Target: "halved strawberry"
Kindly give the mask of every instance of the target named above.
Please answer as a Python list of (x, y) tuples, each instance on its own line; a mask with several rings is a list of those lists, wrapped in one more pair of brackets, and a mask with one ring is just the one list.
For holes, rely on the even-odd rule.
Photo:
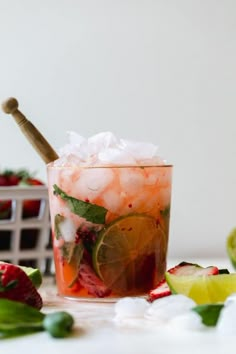
[(8, 263), (0, 263), (0, 298), (4, 298), (25, 303), (36, 308), (41, 309), (43, 303), (40, 295), (37, 291), (31, 280), (21, 268), (15, 265)]
[[(174, 267), (166, 271), (169, 273), (174, 274), (179, 276), (184, 275), (194, 275), (198, 276), (203, 275), (215, 275), (219, 274), (219, 270), (218, 268), (214, 266), (210, 266), (205, 268), (200, 266), (196, 264), (185, 262), (181, 262), (181, 263)], [(165, 279), (163, 279), (157, 286), (157, 287), (149, 292), (148, 299), (149, 301), (153, 301), (159, 298), (171, 295), (171, 291)]]

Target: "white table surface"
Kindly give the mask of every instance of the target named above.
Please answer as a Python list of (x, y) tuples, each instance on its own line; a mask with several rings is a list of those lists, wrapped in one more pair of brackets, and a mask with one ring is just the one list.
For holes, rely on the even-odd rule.
[[(79, 302), (66, 300), (57, 296), (55, 287), (45, 282), (41, 290), (44, 302), (44, 308), (41, 310), (46, 313), (51, 311), (64, 310), (69, 312), (75, 317), (75, 327), (73, 335), (68, 338), (58, 339), (54, 339), (44, 332), (17, 338), (1, 340), (0, 349), (0, 354), (15, 354), (19, 353), (24, 354), (67, 354), (71, 353), (82, 354), (158, 354), (171, 354), (175, 353), (188, 354), (231, 353), (235, 345), (235, 336), (224, 336), (217, 334), (214, 329), (209, 328), (205, 331), (176, 330), (165, 328), (146, 328), (142, 322), (123, 325), (118, 325), (114, 320), (114, 303), (101, 303)], [(186, 261), (196, 262), (204, 266), (215, 265), (221, 268), (227, 268), (232, 271), (231, 265), (227, 259), (190, 259)], [(168, 267), (175, 265), (182, 260), (169, 260)]]

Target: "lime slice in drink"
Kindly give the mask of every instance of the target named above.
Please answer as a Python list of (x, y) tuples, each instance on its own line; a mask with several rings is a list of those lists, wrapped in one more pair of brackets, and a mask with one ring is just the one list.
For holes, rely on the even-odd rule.
[(224, 302), (227, 297), (236, 291), (236, 273), (231, 274), (227, 274), (196, 276), (179, 276), (168, 273), (166, 273), (166, 280), (170, 288), (172, 293), (177, 294), (182, 294), (187, 296), (191, 298), (198, 304), (207, 304)]
[(27, 267), (23, 266), (19, 266), (27, 275), (30, 279), (34, 285), (37, 289), (41, 286), (42, 282), (42, 275), (39, 269), (35, 268)]
[(142, 294), (151, 289), (156, 275), (156, 270), (163, 272), (165, 267), (166, 245), (166, 236), (161, 228), (153, 217), (141, 214), (132, 214), (118, 219), (106, 227), (100, 234), (93, 252), (93, 265), (99, 277), (103, 280), (104, 284), (118, 295), (131, 295)]
[(228, 255), (233, 266), (236, 270), (236, 229), (233, 229), (230, 234), (229, 234), (227, 238), (227, 242), (226, 247)]

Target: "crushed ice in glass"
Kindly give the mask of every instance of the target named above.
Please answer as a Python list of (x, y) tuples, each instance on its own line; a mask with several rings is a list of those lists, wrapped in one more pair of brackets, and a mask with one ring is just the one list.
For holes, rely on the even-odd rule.
[(131, 165), (133, 166), (142, 164), (143, 165), (164, 165), (166, 162), (158, 156), (158, 147), (152, 143), (133, 141), (119, 138), (110, 132), (105, 132), (99, 133), (87, 139), (74, 132), (68, 132), (68, 143), (58, 151), (60, 158), (54, 162), (54, 166), (65, 166), (76, 164), (87, 166), (104, 166), (113, 164), (114, 165)]

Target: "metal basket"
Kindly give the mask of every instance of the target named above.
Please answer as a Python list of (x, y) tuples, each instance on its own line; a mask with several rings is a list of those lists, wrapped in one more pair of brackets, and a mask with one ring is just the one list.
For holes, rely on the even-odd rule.
[[(40, 269), (45, 274), (50, 274), (54, 272), (53, 265), (53, 259), (51, 239), (51, 229), (49, 213), (48, 192), (46, 186), (33, 186), (25, 187), (14, 186), (10, 187), (0, 187), (0, 198), (1, 202), (8, 200), (9, 202), (11, 199), (11, 214), (8, 218), (0, 220), (0, 260), (22, 265), (36, 267)], [(40, 200), (40, 206), (38, 214), (36, 217), (23, 218), (23, 202), (26, 200)]]

